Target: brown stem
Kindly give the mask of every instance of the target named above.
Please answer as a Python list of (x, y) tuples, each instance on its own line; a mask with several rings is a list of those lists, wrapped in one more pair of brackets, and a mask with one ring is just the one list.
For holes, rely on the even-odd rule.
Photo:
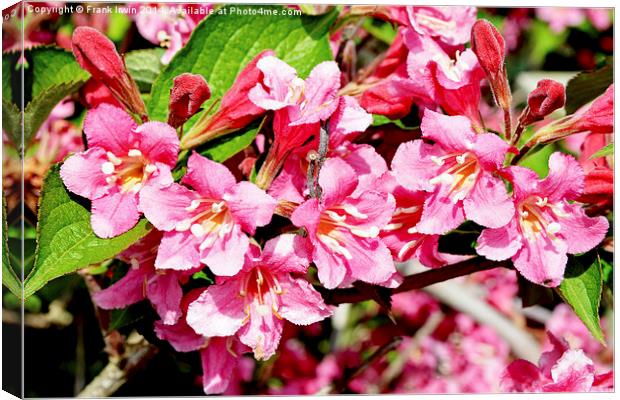
[(509, 141), (511, 140), (511, 134), (512, 130), (511, 121), (511, 115), (510, 108), (507, 108), (502, 111), (504, 111), (504, 115), (505, 135), (506, 139)]
[[(506, 261), (497, 262), (488, 260), (481, 257), (476, 257), (443, 267), (422, 272), (405, 277), (401, 285), (392, 289), (384, 288), (380, 287), (385, 293), (390, 295), (424, 288), (431, 285), (458, 277), (467, 275), (477, 272), (501, 267), (510, 268), (510, 263)], [(377, 294), (373, 291), (356, 288), (351, 288), (337, 289), (329, 291), (317, 286), (327, 304), (336, 305), (344, 303), (354, 303), (374, 299)]]

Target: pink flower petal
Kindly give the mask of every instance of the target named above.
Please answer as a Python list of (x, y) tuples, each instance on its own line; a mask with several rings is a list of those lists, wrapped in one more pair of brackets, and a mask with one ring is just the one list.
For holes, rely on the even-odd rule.
[(106, 181), (107, 175), (102, 172), (101, 167), (104, 162), (108, 161), (105, 151), (102, 148), (96, 147), (88, 150), (82, 153), (74, 154), (65, 160), (60, 169), (60, 175), (66, 187), (72, 192), (83, 197), (93, 200), (104, 196), (108, 191), (108, 185)]
[(513, 259), (515, 267), (525, 278), (537, 284), (550, 287), (558, 286), (562, 280), (567, 261), (566, 250), (567, 252), (567, 246), (565, 242), (561, 240), (552, 241), (548, 238), (540, 236), (532, 240), (524, 240), (523, 245)]
[(88, 111), (84, 123), (84, 132), (86, 136), (89, 148), (100, 147), (107, 151), (110, 151), (117, 156), (126, 155), (128, 150), (135, 147), (137, 143), (135, 134), (133, 133), (137, 125), (129, 114), (122, 109), (103, 103), (96, 108)]
[(239, 295), (241, 283), (238, 279), (232, 279), (222, 284), (210, 285), (196, 300), (189, 305), (186, 318), (188, 325), (194, 329), (197, 333), (207, 337), (220, 336), (230, 336), (235, 334), (242, 326), (246, 316), (245, 311), (244, 298)]
[(475, 146), (473, 150), (482, 167), (488, 170), (493, 170), (501, 168), (510, 145), (496, 135), (488, 133), (484, 133), (482, 134), (478, 134), (475, 139)]
[(431, 160), (431, 156), (440, 156), (442, 155), (438, 146), (429, 145), (420, 140), (416, 140), (401, 144), (398, 148), (392, 160), (392, 169), (396, 178), (401, 185), (410, 190), (419, 190), (432, 191), (434, 187), (429, 181), (437, 175), (438, 166)]
[(503, 392), (541, 392), (541, 381), (542, 377), (537, 367), (528, 361), (524, 360), (516, 360), (511, 363), (502, 374), (500, 378), (500, 387)]
[(292, 126), (304, 124), (309, 124), (327, 120), (334, 112), (338, 106), (337, 93), (340, 87), (340, 81), (341, 73), (336, 63), (332, 61), (325, 61), (315, 66), (308, 77), (305, 82), (305, 99), (300, 111), (300, 115), (291, 122)]
[(163, 323), (167, 325), (173, 325), (178, 321), (182, 313), (180, 305), (183, 294), (181, 286), (178, 280), (177, 274), (171, 272), (167, 272), (163, 274), (157, 274), (147, 287), (147, 296), (155, 308), (161, 318)]
[(166, 188), (160, 188), (149, 185), (145, 186), (140, 192), (140, 206), (146, 217), (154, 226), (161, 230), (168, 231), (172, 231), (178, 223), (190, 217), (190, 212), (186, 209), (197, 196), (194, 192), (179, 184), (173, 184)]
[(277, 204), (276, 200), (255, 185), (249, 182), (239, 182), (226, 194), (224, 198), (236, 222), (240, 224), (242, 229), (247, 232), (253, 235), (257, 226), (265, 226), (271, 221), (273, 213)]
[(331, 312), (324, 302), (320, 294), (314, 289), (312, 285), (303, 279), (295, 279), (290, 276), (286, 276), (279, 279), (280, 284), (284, 292), (281, 297), (282, 302), (279, 312), (282, 317), (297, 325), (308, 325), (322, 320), (330, 316)]
[(507, 192), (505, 185), (502, 180), (493, 176), (487, 172), (482, 172), (472, 190), (463, 202), (465, 214), (467, 218), (483, 226), (491, 228), (498, 228), (507, 224), (513, 218), (515, 211), (514, 205)]
[(339, 158), (328, 158), (325, 162), (320, 171), (319, 181), (322, 191), (322, 202), (327, 207), (336, 204), (342, 203), (355, 189), (358, 183), (357, 175), (351, 166)]
[(94, 233), (101, 238), (109, 238), (117, 236), (128, 231), (136, 225), (140, 217), (140, 213), (137, 206), (137, 195), (131, 192), (123, 193), (118, 191), (92, 201), (92, 206), (91, 223)]
[(155, 321), (155, 332), (158, 338), (169, 341), (174, 349), (179, 352), (187, 352), (194, 351), (205, 345), (205, 339), (203, 336), (199, 335), (182, 319), (173, 325), (167, 325), (160, 321)]
[(347, 270), (343, 262), (343, 257), (335, 254), (332, 250), (321, 243), (316, 243), (313, 251), (312, 258), (317, 267), (319, 280), (324, 287), (328, 289), (336, 288), (343, 280), (347, 272)]
[(208, 346), (200, 351), (203, 373), (203, 389), (206, 394), (219, 394), (224, 392), (230, 384), (236, 369), (239, 357), (234, 356), (229, 349), (227, 342), (233, 338), (211, 338), (209, 342)]
[(309, 256), (306, 241), (303, 237), (295, 234), (283, 234), (269, 240), (265, 243), (261, 259), (261, 264), (267, 266), (271, 272), (293, 272), (303, 274), (306, 272), (309, 264)]
[(188, 270), (200, 266), (200, 257), (198, 249), (198, 244), (194, 236), (188, 231), (181, 232), (173, 231), (171, 232), (166, 232), (163, 237), (158, 251), (155, 263), (156, 268), (161, 269)]
[(165, 164), (172, 168), (175, 166), (179, 149), (179, 140), (176, 131), (169, 125), (162, 122), (153, 121), (145, 123), (137, 127), (135, 131), (138, 135), (140, 142), (139, 148), (147, 159), (151, 162), (160, 162)]
[(450, 198), (446, 194), (448, 188), (443, 184), (442, 187), (425, 200), (423, 212), (420, 221), (416, 227), (419, 232), (426, 234), (444, 234), (456, 228), (465, 221), (465, 216), (462, 208), (458, 203), (454, 204)]
[(291, 82), (298, 78), (295, 69), (276, 57), (272, 56), (265, 56), (258, 61), (256, 65), (263, 74), (262, 84), (259, 83), (251, 89), (248, 95), (249, 99), (256, 105), (266, 110), (278, 110), (292, 104), (288, 98)]
[(235, 185), (236, 181), (232, 173), (223, 165), (210, 160), (196, 153), (192, 153), (188, 160), (187, 167), (187, 174), (182, 178), (182, 183), (187, 184), (200, 193), (204, 198), (218, 199), (222, 199), (225, 193)]
[(254, 357), (258, 360), (266, 360), (275, 354), (281, 338), (284, 322), (272, 313), (270, 299), (265, 299), (265, 304), (259, 304), (253, 301), (250, 305), (250, 318), (248, 322), (239, 329), (238, 337), (242, 343), (253, 349)]
[(569, 155), (559, 152), (554, 152), (549, 159), (549, 174), (544, 180), (540, 182), (540, 192), (549, 198), (552, 203), (560, 200), (572, 200), (579, 196), (582, 192), (584, 187), (584, 175), (583, 170), (575, 158)]
[[(244, 256), (249, 246), (249, 239), (241, 230), (239, 225), (234, 224), (232, 231), (225, 236), (216, 239), (212, 246), (204, 249), (201, 253), (200, 259), (203, 263), (207, 264), (214, 274), (220, 276), (232, 276), (241, 270), (244, 263)], [(217, 233), (212, 234), (217, 236)]]
[(471, 122), (468, 118), (461, 116), (449, 116), (426, 109), (422, 119), (421, 128), (423, 137), (430, 139), (440, 144), (445, 149), (449, 151), (463, 151), (473, 149), (476, 138), (476, 134), (472, 129)]
[(476, 249), (477, 253), (493, 261), (500, 261), (513, 257), (522, 245), (521, 239), (518, 233), (516, 224), (513, 220), (511, 223), (503, 227), (494, 229), (484, 229), (477, 240), (477, 245)]
[(569, 217), (559, 219), (561, 227), (559, 234), (564, 238), (568, 246), (567, 253), (574, 254), (585, 252), (590, 250), (599, 244), (605, 237), (609, 228), (609, 222), (604, 216), (592, 217), (588, 217), (580, 204), (566, 204), (566, 209), (568, 209)]
[(319, 209), (319, 204), (317, 199), (310, 199), (299, 206), (294, 210), (291, 216), (291, 220), (294, 225), (298, 227), (305, 227), (311, 237), (315, 236), (321, 213)]
[(570, 350), (566, 351), (551, 370), (551, 375), (554, 383), (545, 385), (542, 389), (547, 392), (587, 392), (591, 389), (594, 379), (594, 366), (592, 361), (584, 353), (582, 349)]
[(152, 270), (148, 266), (135, 269), (130, 267), (125, 276), (107, 288), (93, 294), (93, 299), (96, 305), (103, 309), (119, 309), (138, 302), (144, 299), (144, 288), (146, 284), (146, 280)]

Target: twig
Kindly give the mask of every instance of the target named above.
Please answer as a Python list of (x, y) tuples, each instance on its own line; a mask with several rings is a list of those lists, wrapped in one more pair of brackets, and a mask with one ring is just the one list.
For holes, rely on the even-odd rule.
[(505, 135), (506, 138), (509, 142), (511, 139), (512, 128), (511, 123), (511, 113), (510, 108), (509, 108), (502, 110), (504, 111), (504, 115)]
[[(55, 300), (50, 303), (48, 313), (24, 313), (23, 320), (24, 326), (31, 328), (42, 329), (46, 329), (52, 326), (65, 327), (70, 325), (73, 321), (73, 315), (65, 309), (66, 303), (60, 300)], [(2, 319), (3, 323), (22, 325), (22, 316), (19, 312), (3, 309), (2, 312)]]
[(309, 191), (310, 198), (316, 198), (320, 199), (322, 192), (322, 190), (318, 182), (318, 178), (323, 164), (327, 156), (329, 140), (329, 131), (326, 122), (325, 126), (321, 126), (320, 131), (318, 151), (308, 153), (308, 159), (309, 163), (307, 175), (307, 184)]
[[(423, 288), (433, 284), (480, 271), (492, 269), (500, 267), (509, 268), (511, 264), (507, 261), (497, 262), (490, 261), (480, 257), (474, 257), (474, 258), (450, 265), (407, 276), (401, 285), (393, 289), (384, 288), (388, 293), (395, 294)], [(373, 291), (356, 288), (351, 288), (337, 289), (328, 291), (321, 287), (317, 287), (327, 304), (337, 305), (343, 303), (354, 303), (374, 299)]]
[(111, 358), (109, 362), (103, 369), (76, 397), (108, 397), (115, 393), (133, 374), (144, 367), (156, 354), (159, 349), (149, 343), (139, 334), (134, 330), (128, 337), (125, 352), (117, 359)]

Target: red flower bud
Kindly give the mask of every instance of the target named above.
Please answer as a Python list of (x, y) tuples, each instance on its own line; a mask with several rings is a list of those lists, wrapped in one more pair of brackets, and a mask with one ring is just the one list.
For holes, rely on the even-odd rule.
[(497, 104), (504, 110), (509, 110), (512, 99), (504, 65), (505, 61), (506, 46), (503, 38), (497, 29), (488, 20), (480, 19), (473, 25), (471, 35), (471, 46), (473, 51), (476, 55), (481, 66), (485, 72), (490, 83)]
[(138, 87), (126, 70), (124, 62), (116, 50), (114, 43), (96, 29), (88, 27), (77, 27), (73, 34), (72, 41), (73, 52), (80, 66), (107, 87), (112, 93), (128, 110), (145, 118), (146, 114), (145, 106), (141, 98)]
[(480, 19), (473, 25), (471, 35), (471, 45), (472, 49), (478, 58), (480, 64), (485, 71), (487, 75), (495, 75), (501, 72), (504, 66), (506, 49), (504, 39), (496, 28), (488, 20)]
[(211, 97), (211, 93), (208, 85), (203, 76), (189, 73), (184, 73), (174, 78), (173, 86), (170, 95), (168, 124), (176, 128), (184, 124), (190, 118), (199, 111), (203, 103)]
[(564, 106), (566, 98), (564, 86), (560, 83), (549, 79), (544, 79), (539, 81), (536, 88), (528, 95), (528, 106), (524, 111), (520, 119), (520, 123), (525, 126), (542, 119), (556, 110)]

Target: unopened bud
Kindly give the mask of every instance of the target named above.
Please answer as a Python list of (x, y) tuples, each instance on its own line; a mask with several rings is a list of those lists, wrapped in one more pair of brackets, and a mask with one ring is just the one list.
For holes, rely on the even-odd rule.
[(525, 126), (542, 119), (556, 110), (564, 106), (566, 98), (564, 86), (560, 83), (549, 79), (544, 79), (539, 81), (536, 88), (528, 95), (528, 106), (524, 111), (520, 118), (520, 123)]
[(480, 19), (473, 25), (471, 35), (471, 45), (472, 49), (476, 55), (481, 66), (485, 72), (490, 83), (496, 102), (501, 108), (505, 110), (509, 109), (512, 98), (505, 70), (505, 60), (506, 46), (503, 38), (497, 29), (488, 20)]
[(196, 74), (184, 73), (174, 78), (173, 86), (170, 93), (169, 110), (168, 124), (176, 128), (184, 124), (190, 118), (199, 111), (203, 103), (210, 98), (211, 94), (209, 87), (203, 76)]
[(96, 79), (106, 86), (119, 101), (130, 111), (144, 118), (146, 117), (146, 111), (138, 87), (127, 71), (123, 60), (116, 50), (114, 43), (96, 29), (88, 27), (77, 27), (72, 36), (72, 49), (78, 63)]

